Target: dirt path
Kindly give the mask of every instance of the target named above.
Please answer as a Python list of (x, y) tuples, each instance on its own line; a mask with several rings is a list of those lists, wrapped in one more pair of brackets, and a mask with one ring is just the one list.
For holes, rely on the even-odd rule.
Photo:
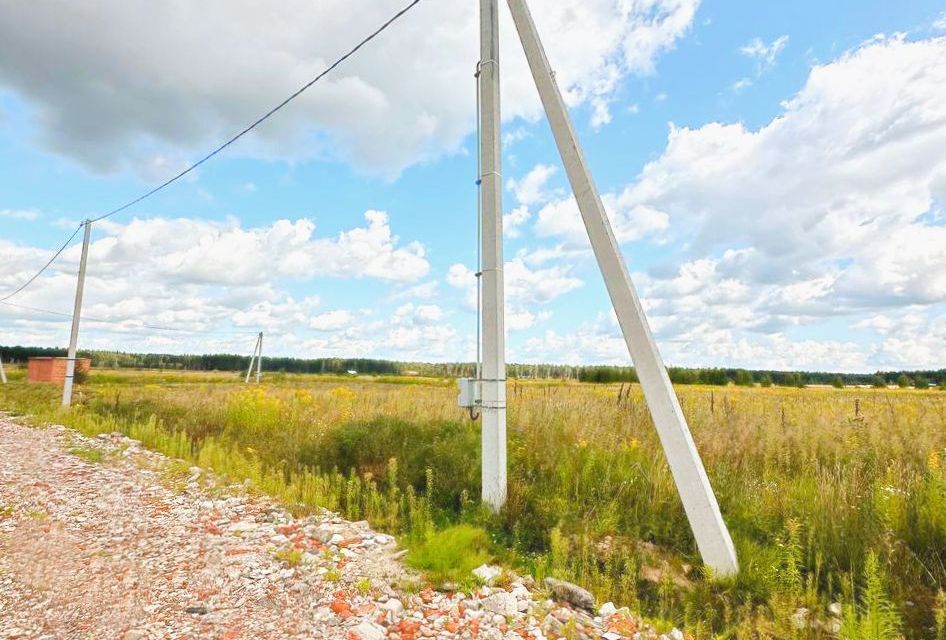
[(366, 523), (349, 523), (328, 512), (298, 521), (269, 501), (219, 487), (198, 468), (185, 469), (117, 434), (89, 439), (63, 427), (31, 428), (0, 418), (0, 638), (72, 638), (140, 640), (154, 638), (341, 638), (347, 640), (411, 640), (417, 638), (545, 638), (567, 628), (582, 630), (580, 637), (600, 637), (606, 628), (624, 631), (604, 637), (631, 637), (638, 627), (631, 618), (602, 619), (549, 601), (537, 601), (526, 580), (516, 579), (504, 589), (484, 587), (471, 594), (448, 594), (427, 590), (410, 596), (395, 588), (412, 578), (397, 560), (397, 545), (392, 537), (372, 532)]

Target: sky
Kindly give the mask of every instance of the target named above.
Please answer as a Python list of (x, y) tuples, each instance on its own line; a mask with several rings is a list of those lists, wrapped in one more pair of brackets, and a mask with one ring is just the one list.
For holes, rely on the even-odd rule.
[[(859, 372), (946, 367), (946, 14), (942, 1), (730, 2), (715, 0), (533, 0), (531, 9), (666, 364)], [(476, 132), (474, 71), (479, 51), (477, 3), (424, 0), (390, 29), (260, 127), (186, 178), (93, 228), (83, 317), (80, 348), (173, 353), (252, 352), (257, 331), (265, 332), (265, 355), (443, 361), (472, 360), (476, 350)], [(200, 3), (105, 0), (94, 3), (46, 0), (0, 5), (0, 297), (16, 289), (43, 265), (82, 220), (103, 214), (175, 174), (292, 93), (404, 5), (406, 0), (209, 0)], [(508, 13), (502, 5), (501, 50), (507, 357), (508, 361), (625, 365), (631, 363)], [(65, 346), (69, 318), (0, 304), (0, 345)], [(45, 274), (10, 303), (68, 314), (72, 309), (80, 247), (75, 242)]]

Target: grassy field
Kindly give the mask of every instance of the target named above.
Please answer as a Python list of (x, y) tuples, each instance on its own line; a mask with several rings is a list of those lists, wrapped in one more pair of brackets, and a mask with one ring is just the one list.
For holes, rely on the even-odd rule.
[[(122, 431), (167, 454), (192, 461), (275, 496), (299, 512), (321, 505), (398, 534), (414, 548), (410, 557), (436, 580), (465, 580), (470, 560), (493, 557), (538, 577), (552, 575), (582, 583), (600, 599), (631, 607), (652, 619), (682, 625), (696, 638), (946, 638), (946, 392), (912, 390), (679, 387), (680, 399), (739, 552), (742, 570), (735, 580), (715, 580), (701, 571), (692, 537), (639, 388), (571, 383), (509, 383), (509, 502), (501, 515), (493, 516), (479, 508), (479, 428), (456, 407), (453, 381), (416, 378), (359, 379), (270, 374), (261, 386), (242, 385), (238, 375), (111, 371), (95, 372), (77, 394), (78, 404), (69, 414), (58, 411), (58, 389), (25, 383), (16, 369), (9, 385), (0, 388), (0, 409), (30, 414), (35, 422), (58, 421), (87, 433)], [(839, 630), (828, 610), (832, 602), (843, 605)]]

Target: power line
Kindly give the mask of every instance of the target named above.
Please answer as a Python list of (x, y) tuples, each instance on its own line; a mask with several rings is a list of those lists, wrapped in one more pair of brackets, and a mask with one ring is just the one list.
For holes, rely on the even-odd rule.
[(0, 302), (5, 302), (20, 293), (33, 283), (37, 278), (49, 268), (52, 264), (66, 249), (86, 223), (82, 222), (76, 229), (68, 239), (40, 270), (31, 277), (22, 285), (17, 289), (4, 297), (0, 298)]
[(422, 0), (414, 0), (390, 18), (377, 29), (314, 78), (305, 84), (292, 94), (224, 143), (184, 170), (151, 190), (111, 211), (92, 220), (96, 222), (112, 216), (140, 202), (168, 186), (191, 172), (241, 138), (273, 115), (331, 72), (367, 44), (374, 39), (415, 6)]
[[(256, 335), (259, 331), (217, 330), (197, 330), (140, 323), (126, 328), (131, 330), (138, 329), (144, 329), (195, 334), (219, 334), (242, 335)], [(0, 304), (40, 313), (56, 316), (65, 319), (72, 319), (72, 314), (3, 301), (0, 301)], [(100, 319), (86, 316), (81, 316), (84, 321), (117, 325), (123, 325), (129, 321), (124, 321)]]
[(261, 124), (331, 72), (373, 40), (422, 1), (414, 0), (396, 13), (378, 28), (315, 77), (245, 128), (196, 162), (163, 183), (130, 201), (100, 216), (82, 223), (72, 235), (54, 255), (47, 264), (16, 290), (0, 299), (0, 302), (4, 302), (17, 295), (33, 283), (61, 254), (72, 241), (85, 224), (97, 222), (115, 215), (157, 193), (191, 172), (218, 154)]

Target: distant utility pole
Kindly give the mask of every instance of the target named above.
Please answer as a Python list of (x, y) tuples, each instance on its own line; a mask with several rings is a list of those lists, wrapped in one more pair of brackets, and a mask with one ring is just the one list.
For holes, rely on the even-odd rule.
[(254, 366), (254, 359), (256, 366), (256, 382), (258, 385), (260, 381), (261, 369), (262, 347), (263, 333), (259, 332), (251, 358), (245, 379), (245, 383), (249, 383)]
[(2, 355), (0, 355), (0, 382), (2, 382), (2, 384), (7, 384), (7, 377), (3, 366)]
[(716, 499), (652, 334), (597, 189), (588, 167), (535, 25), (525, 0), (508, 0), (513, 19), (571, 185), (598, 264), (601, 271), (630, 354), (637, 370), (641, 385), (702, 558), (719, 575), (734, 575), (739, 569), (733, 544)]
[(257, 357), (256, 384), (260, 384), (261, 370), (262, 355), (263, 345), (263, 332), (260, 332), (258, 338), (258, 343), (259, 345)]
[(63, 407), (71, 406), (72, 395), (75, 372), (77, 346), (80, 320), (83, 297), (91, 229), (91, 221), (87, 219), (84, 223), (84, 236), (79, 268), (69, 347), (63, 391), (62, 402)]
[(500, 93), (498, 0), (480, 0), (481, 56), (478, 67), (478, 84), (480, 111), (480, 170), (479, 182), (482, 211), (481, 238), (482, 266), (480, 276), (482, 285), (482, 316), (483, 362), (481, 376), (482, 452), (482, 501), (496, 512), (504, 505), (507, 496), (506, 407), (504, 312), (501, 151), (500, 140)]

